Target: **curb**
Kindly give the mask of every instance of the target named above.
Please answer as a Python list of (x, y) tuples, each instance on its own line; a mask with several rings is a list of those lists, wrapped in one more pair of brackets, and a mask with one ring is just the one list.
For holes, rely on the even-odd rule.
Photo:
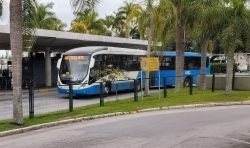
[(174, 106), (164, 107), (160, 107), (144, 109), (136, 111), (126, 112), (122, 112), (110, 113), (106, 114), (98, 115), (83, 117), (72, 119), (65, 120), (47, 123), (36, 125), (28, 127), (11, 130), (10, 131), (0, 132), (0, 137), (3, 137), (12, 135), (17, 134), (24, 133), (35, 130), (52, 127), (62, 125), (79, 122), (81, 122), (98, 119), (124, 115), (140, 113), (146, 112), (150, 112), (164, 110), (184, 109), (193, 108), (212, 107), (221, 106), (226, 106), (245, 105), (250, 105), (250, 101), (242, 101), (240, 102), (235, 102), (217, 103), (210, 103), (200, 104), (184, 105)]

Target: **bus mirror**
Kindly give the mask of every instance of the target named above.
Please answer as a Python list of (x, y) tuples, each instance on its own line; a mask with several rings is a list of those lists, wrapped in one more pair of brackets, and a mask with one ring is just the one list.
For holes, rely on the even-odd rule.
[(91, 58), (90, 63), (90, 68), (93, 68), (95, 63), (95, 59), (93, 58)]
[(60, 59), (58, 59), (57, 64), (57, 68), (59, 71), (61, 63), (62, 59), (61, 57)]

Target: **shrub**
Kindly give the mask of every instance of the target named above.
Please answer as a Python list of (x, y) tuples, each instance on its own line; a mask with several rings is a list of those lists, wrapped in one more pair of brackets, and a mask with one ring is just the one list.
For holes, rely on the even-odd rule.
[[(210, 72), (213, 73), (226, 73), (226, 63), (211, 63), (211, 68)], [(236, 64), (234, 66), (234, 71), (237, 71), (239, 69), (237, 67), (239, 66)]]

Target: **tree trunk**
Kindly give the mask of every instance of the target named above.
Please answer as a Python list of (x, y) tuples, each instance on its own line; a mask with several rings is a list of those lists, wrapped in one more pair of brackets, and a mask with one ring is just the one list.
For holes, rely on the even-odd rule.
[(130, 34), (130, 25), (128, 23), (130, 22), (126, 22), (125, 27), (125, 38), (129, 38)]
[[(153, 38), (154, 26), (154, 20), (152, 12), (152, 10), (151, 6), (148, 6), (148, 11), (150, 19), (150, 30), (148, 38), (147, 54), (147, 57), (150, 57), (151, 50)], [(145, 96), (149, 96), (150, 95), (149, 88), (149, 79), (146, 79), (145, 88), (144, 96), (145, 94)], [(148, 70), (146, 73), (146, 78), (149, 78), (150, 75)], [(147, 4), (150, 5), (152, 4)]]
[(200, 83), (200, 90), (206, 90), (206, 72), (207, 52), (208, 39), (202, 39), (201, 44), (201, 68)]
[(20, 125), (24, 123), (23, 119), (22, 100), (22, 1), (20, 0), (11, 0), (10, 3), (10, 38), (12, 57), (12, 75), (13, 95), (13, 122)]
[(232, 93), (232, 89), (233, 75), (234, 59), (234, 50), (229, 50), (227, 54), (227, 62), (226, 77), (226, 84), (225, 91), (225, 95), (230, 95)]
[(179, 92), (180, 90), (183, 86), (183, 78), (184, 60), (184, 53), (185, 49), (184, 36), (184, 22), (181, 18), (182, 12), (183, 11), (178, 9), (177, 12), (177, 17), (176, 40), (176, 70), (175, 87), (175, 92)]

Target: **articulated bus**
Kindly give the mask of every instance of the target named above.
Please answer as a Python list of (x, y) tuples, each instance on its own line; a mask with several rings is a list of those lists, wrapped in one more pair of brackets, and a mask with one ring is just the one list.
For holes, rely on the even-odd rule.
[[(144, 84), (145, 72), (141, 72), (140, 67), (140, 58), (146, 56), (146, 51), (137, 49), (131, 49), (112, 47), (83, 47), (70, 50), (63, 54), (62, 58), (59, 61), (57, 66), (59, 70), (58, 79), (58, 92), (64, 94), (68, 94), (69, 90), (68, 83), (73, 83), (73, 96), (82, 95), (94, 95), (100, 93), (100, 82), (104, 82), (104, 92), (106, 95), (112, 92), (118, 91), (133, 90), (134, 88), (134, 79), (137, 79), (139, 81), (137, 90), (141, 89), (141, 84)], [(151, 87), (159, 86), (159, 80), (158, 78), (159, 72), (161, 77), (167, 77), (167, 84), (173, 86), (175, 81), (175, 52), (163, 52), (159, 54), (152, 54), (152, 56), (160, 56), (160, 71), (157, 72), (151, 72), (150, 75), (151, 78), (150, 83)], [(190, 77), (194, 77), (194, 85), (195, 83), (195, 75), (200, 75), (200, 66), (201, 56), (199, 53), (185, 52), (185, 59), (184, 84), (190, 80)], [(210, 64), (208, 59), (206, 72), (209, 74), (210, 68)], [(163, 86), (163, 79), (161, 78), (160, 85)], [(142, 83), (140, 81), (142, 76), (143, 80), (144, 79)]]

